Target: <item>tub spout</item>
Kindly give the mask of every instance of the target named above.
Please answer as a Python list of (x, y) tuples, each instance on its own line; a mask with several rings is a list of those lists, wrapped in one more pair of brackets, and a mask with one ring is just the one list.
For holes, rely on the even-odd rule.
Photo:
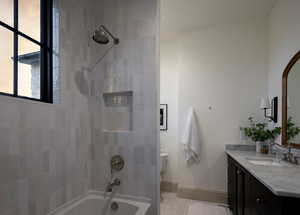
[(116, 186), (120, 186), (121, 182), (121, 180), (117, 178), (114, 179), (110, 182), (109, 183), (106, 188), (106, 192), (112, 192), (114, 187)]

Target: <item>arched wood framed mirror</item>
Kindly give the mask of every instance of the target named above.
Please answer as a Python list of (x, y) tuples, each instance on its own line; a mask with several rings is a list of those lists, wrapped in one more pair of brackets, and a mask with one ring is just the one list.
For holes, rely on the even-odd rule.
[(285, 69), (283, 73), (282, 84), (282, 145), (300, 149), (300, 135), (296, 135), (298, 126), (300, 128), (300, 50), (290, 61)]

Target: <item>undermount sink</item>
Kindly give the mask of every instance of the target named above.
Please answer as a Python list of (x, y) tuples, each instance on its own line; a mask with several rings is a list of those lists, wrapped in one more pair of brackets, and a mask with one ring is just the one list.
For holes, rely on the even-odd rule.
[(247, 158), (247, 161), (252, 164), (254, 165), (263, 166), (281, 167), (285, 167), (290, 165), (289, 164), (285, 162), (281, 161), (282, 162), (279, 162), (272, 158)]

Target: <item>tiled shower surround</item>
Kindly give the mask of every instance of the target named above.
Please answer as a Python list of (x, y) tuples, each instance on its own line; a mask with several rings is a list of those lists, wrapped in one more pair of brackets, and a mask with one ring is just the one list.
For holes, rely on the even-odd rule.
[[(152, 199), (152, 206), (148, 214), (157, 214), (157, 177), (158, 132), (157, 128), (158, 86), (158, 75), (156, 58), (157, 50), (157, 30), (158, 24), (157, 4), (156, 0), (93, 0), (77, 1), (73, 0), (63, 1), (58, 0), (60, 15), (60, 72), (61, 76), (60, 99), (60, 104), (47, 104), (0, 96), (0, 215), (43, 215), (72, 199), (85, 193), (89, 190), (104, 190), (109, 178), (109, 160), (111, 155), (119, 153), (123, 156), (126, 162), (125, 168), (119, 175), (122, 181), (119, 193)], [(132, 131), (119, 133), (104, 133), (102, 126), (102, 113), (103, 101), (102, 92), (133, 91)], [(98, 59), (110, 46), (96, 44), (90, 39), (95, 28), (101, 24), (105, 25), (122, 41), (95, 67), (93, 66)]]

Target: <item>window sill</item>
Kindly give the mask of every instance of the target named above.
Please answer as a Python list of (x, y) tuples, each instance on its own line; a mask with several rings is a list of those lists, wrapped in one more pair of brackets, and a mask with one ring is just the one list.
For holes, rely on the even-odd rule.
[(29, 102), (43, 104), (47, 104), (52, 105), (56, 103), (52, 103), (48, 102), (33, 98), (22, 96), (16, 96), (11, 94), (0, 92), (0, 100), (5, 99), (7, 99), (11, 101), (13, 100), (19, 102), (23, 102), (27, 103)]

